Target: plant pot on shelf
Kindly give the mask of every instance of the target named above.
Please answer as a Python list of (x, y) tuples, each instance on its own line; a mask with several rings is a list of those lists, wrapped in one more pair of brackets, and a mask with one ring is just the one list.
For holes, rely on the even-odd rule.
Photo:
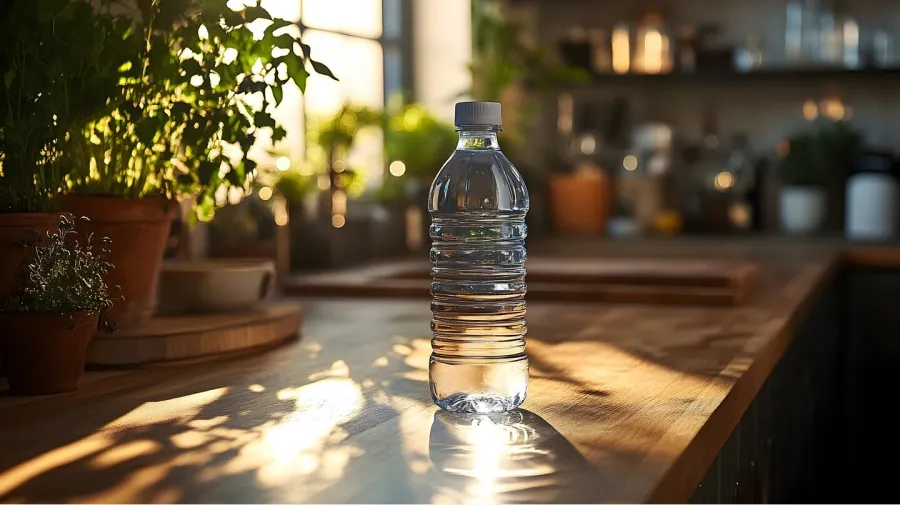
[(780, 215), (781, 227), (784, 232), (795, 235), (805, 235), (812, 234), (820, 230), (824, 222), (826, 210), (826, 193), (823, 188), (811, 186), (789, 186), (781, 189), (780, 198)]
[[(59, 214), (47, 213), (0, 213), (0, 309), (6, 306), (7, 300), (15, 287), (21, 264), (25, 257), (25, 251), (19, 243), (29, 237), (29, 230), (33, 230), (42, 235), (55, 228), (59, 218)], [(5, 375), (1, 359), (0, 361), (0, 376)], [(2, 358), (2, 351), (0, 351), (0, 358)]]
[(91, 222), (79, 223), (78, 228), (85, 233), (91, 233), (98, 237), (110, 237), (112, 246), (108, 259), (115, 267), (106, 278), (108, 286), (120, 286), (124, 300), (116, 303), (106, 316), (121, 329), (138, 327), (147, 321), (155, 312), (157, 282), (172, 220), (178, 210), (178, 204), (160, 197), (134, 198), (68, 195), (60, 198), (62, 208), (77, 217), (86, 216)]
[(30, 313), (0, 313), (0, 324), (4, 329), (0, 339), (0, 347), (3, 357), (3, 367), (6, 373), (12, 393), (38, 395), (60, 393), (77, 389), (83, 372), (88, 344), (98, 328), (99, 314), (76, 314), (71, 317), (67, 315)]
[(601, 173), (575, 173), (571, 174), (554, 174), (549, 177), (549, 197), (554, 226), (561, 234), (602, 235), (605, 231), (610, 206), (608, 177)]
[(16, 280), (19, 274), (25, 251), (19, 243), (29, 238), (29, 230), (34, 230), (43, 236), (49, 231), (55, 229), (59, 219), (59, 214), (47, 213), (12, 213), (10, 214), (0, 214), (0, 310), (6, 305), (6, 300), (14, 288)]

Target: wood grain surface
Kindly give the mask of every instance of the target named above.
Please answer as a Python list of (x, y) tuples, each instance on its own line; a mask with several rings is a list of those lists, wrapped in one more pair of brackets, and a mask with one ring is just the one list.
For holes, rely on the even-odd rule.
[[(759, 268), (755, 262), (717, 259), (668, 259), (570, 258), (532, 257), (527, 262), (528, 301), (579, 301), (664, 304), (735, 305), (743, 302), (755, 286)], [(430, 267), (426, 261), (404, 261), (332, 272), (295, 276), (283, 282), (283, 291), (286, 295), (357, 297), (430, 297)]]
[(802, 319), (838, 263), (835, 247), (768, 247), (751, 245), (704, 248), (706, 254), (760, 262), (759, 288), (740, 307), (720, 307), (537, 303), (529, 304), (527, 346), (531, 367), (530, 390), (523, 410), (502, 416), (457, 416), (440, 413), (430, 401), (427, 381), (431, 314), (426, 300), (304, 300), (304, 338), (268, 353), (217, 362), (90, 377), (78, 392), (26, 401), (0, 396), (0, 501), (24, 502), (599, 502), (686, 501), (792, 339), (792, 328)]
[(269, 302), (264, 305), (239, 313), (184, 314), (153, 317), (145, 326), (108, 334), (97, 334), (89, 345), (86, 362), (90, 365), (130, 365), (200, 358), (276, 344), (296, 335), (301, 323), (301, 310), (296, 302)]

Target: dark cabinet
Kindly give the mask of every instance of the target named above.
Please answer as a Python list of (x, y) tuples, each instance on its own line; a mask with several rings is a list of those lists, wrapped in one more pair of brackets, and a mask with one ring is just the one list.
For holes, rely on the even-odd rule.
[(846, 321), (847, 404), (847, 455), (850, 462), (848, 476), (851, 500), (859, 502), (896, 502), (900, 497), (897, 484), (899, 466), (896, 456), (900, 451), (900, 441), (896, 413), (897, 391), (900, 384), (900, 274), (897, 270), (855, 269), (847, 272), (845, 281)]
[(805, 321), (796, 328), (793, 340), (780, 361), (718, 455), (690, 501), (698, 503), (784, 503), (841, 501), (845, 488), (844, 407), (844, 369), (841, 325), (840, 290), (836, 284), (828, 289), (815, 304)]

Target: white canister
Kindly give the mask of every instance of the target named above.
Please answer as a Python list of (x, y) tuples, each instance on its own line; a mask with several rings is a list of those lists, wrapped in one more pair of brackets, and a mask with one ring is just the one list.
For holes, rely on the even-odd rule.
[(824, 221), (826, 206), (826, 194), (824, 189), (819, 187), (790, 186), (782, 188), (780, 196), (780, 208), (781, 226), (785, 233), (799, 235), (812, 234), (820, 229)]
[(866, 156), (866, 160), (861, 160), (862, 170), (849, 178), (846, 189), (846, 202), (845, 233), (848, 238), (860, 240), (885, 240), (893, 238), (897, 235), (898, 225), (898, 200), (900, 200), (900, 185), (891, 172), (892, 159), (885, 157)]

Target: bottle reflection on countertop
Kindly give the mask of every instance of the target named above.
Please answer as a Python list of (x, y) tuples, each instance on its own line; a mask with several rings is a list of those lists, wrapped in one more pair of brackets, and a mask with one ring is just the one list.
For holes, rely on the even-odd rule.
[(589, 486), (602, 486), (603, 478), (594, 473), (591, 466), (565, 438), (540, 416), (526, 410), (519, 410), (493, 414), (464, 414), (441, 411), (436, 412), (430, 434), (429, 452), (435, 475), (432, 481), (436, 497), (459, 502), (496, 503), (564, 502)]

